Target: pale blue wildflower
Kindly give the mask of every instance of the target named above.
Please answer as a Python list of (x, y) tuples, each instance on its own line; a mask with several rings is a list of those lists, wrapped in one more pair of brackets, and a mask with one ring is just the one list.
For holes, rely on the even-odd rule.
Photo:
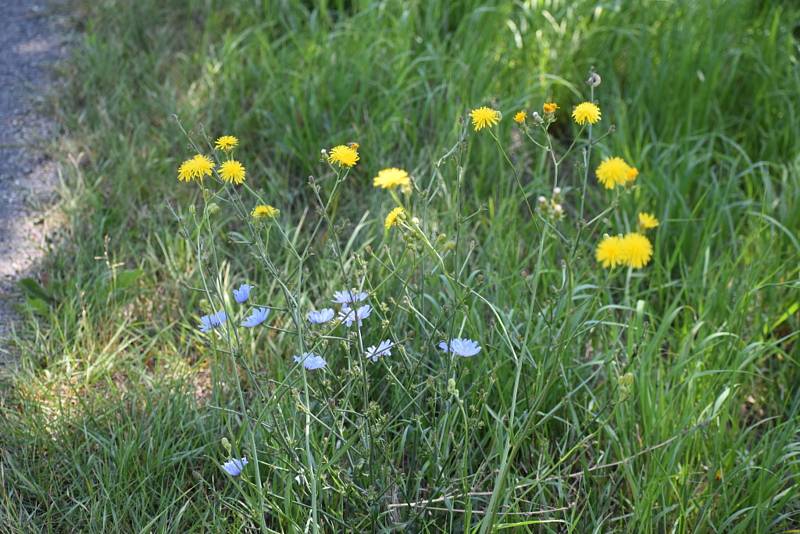
[(438, 346), (442, 351), (449, 352), (455, 355), (463, 357), (471, 357), (477, 354), (481, 351), (480, 345), (475, 341), (464, 338), (456, 338), (451, 340), (449, 344), (445, 341), (440, 342)]
[(308, 313), (307, 317), (309, 322), (315, 324), (322, 324), (326, 323), (330, 321), (334, 318), (335, 314), (334, 310), (330, 308), (326, 308), (318, 311), (312, 311)]
[(250, 293), (253, 288), (254, 287), (246, 283), (240, 285), (238, 289), (233, 289), (233, 294), (234, 298), (237, 303), (241, 304), (245, 302), (249, 299)]
[(391, 340), (384, 340), (379, 343), (377, 347), (373, 346), (368, 347), (365, 352), (365, 357), (372, 360), (373, 362), (377, 362), (380, 357), (387, 356), (391, 356), (391, 350), (394, 346)]
[(259, 325), (264, 322), (267, 318), (269, 314), (270, 310), (267, 308), (262, 307), (260, 308), (254, 308), (249, 315), (241, 324), (244, 327), (253, 328)]
[(297, 355), (293, 357), (294, 361), (297, 363), (302, 363), (304, 367), (308, 370), (315, 370), (320, 369), (326, 367), (327, 363), (324, 358), (312, 352), (308, 352), (301, 355)]
[(349, 308), (351, 304), (355, 304), (364, 300), (369, 296), (367, 292), (352, 290), (335, 291), (334, 295), (333, 302), (337, 303)]
[(343, 307), (339, 314), (339, 320), (349, 327), (356, 321), (358, 327), (362, 326), (362, 321), (368, 317), (369, 317), (372, 311), (372, 307), (367, 304), (355, 309), (347, 307)]
[(244, 468), (248, 463), (247, 457), (244, 457), (240, 459), (231, 459), (222, 464), (221, 467), (226, 473), (232, 476), (236, 476), (240, 475)]
[(225, 311), (218, 311), (218, 312), (200, 317), (200, 323), (199, 328), (201, 332), (206, 333), (222, 325), (226, 321), (227, 317)]

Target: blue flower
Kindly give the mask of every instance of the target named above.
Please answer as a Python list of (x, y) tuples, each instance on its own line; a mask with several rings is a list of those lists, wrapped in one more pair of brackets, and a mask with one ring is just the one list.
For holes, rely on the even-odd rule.
[(372, 360), (373, 362), (377, 362), (380, 357), (387, 356), (391, 356), (391, 350), (394, 346), (391, 340), (385, 340), (380, 342), (378, 346), (371, 346), (367, 348), (365, 353), (365, 357)]
[(348, 307), (343, 307), (339, 314), (339, 320), (349, 327), (355, 322), (357, 322), (357, 326), (361, 326), (363, 320), (367, 318), (371, 314), (372, 308), (370, 305), (364, 305), (355, 310)]
[(244, 327), (253, 328), (259, 325), (264, 322), (267, 318), (269, 314), (270, 310), (267, 308), (262, 307), (260, 308), (254, 308), (249, 315), (241, 324)]
[(315, 370), (320, 369), (326, 367), (327, 363), (324, 358), (312, 352), (308, 352), (301, 355), (295, 355), (293, 358), (296, 363), (302, 363), (304, 367), (308, 370)]
[(248, 463), (247, 457), (244, 457), (240, 459), (231, 459), (222, 464), (221, 467), (226, 473), (232, 476), (238, 476), (242, 472), (244, 468)]
[(447, 352), (463, 357), (471, 357), (477, 354), (481, 351), (480, 345), (475, 341), (464, 338), (456, 338), (451, 340), (449, 344), (445, 341), (440, 342), (438, 346), (441, 350)]
[(335, 312), (332, 308), (327, 308), (317, 311), (312, 311), (308, 313), (307, 317), (309, 322), (315, 324), (322, 324), (326, 323), (330, 321), (334, 318)]
[(249, 299), (250, 293), (253, 287), (252, 285), (246, 284), (241, 284), (239, 288), (233, 290), (233, 294), (234, 298), (237, 303), (241, 304), (245, 302)]
[(351, 290), (336, 291), (334, 294), (333, 302), (349, 307), (352, 304), (363, 301), (368, 297), (368, 293), (361, 291), (360, 292), (353, 289)]
[(199, 328), (201, 332), (206, 333), (222, 325), (226, 321), (227, 317), (225, 311), (218, 311), (218, 312), (200, 317), (200, 323)]

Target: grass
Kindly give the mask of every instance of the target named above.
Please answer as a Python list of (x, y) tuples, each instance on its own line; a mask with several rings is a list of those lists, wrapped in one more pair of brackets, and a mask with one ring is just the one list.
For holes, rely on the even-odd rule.
[[(58, 154), (68, 175), (61, 205), (70, 220), (39, 281), (26, 286), (28, 302), (15, 341), (24, 358), (2, 393), (0, 520), (8, 531), (233, 532), (245, 530), (324, 531), (783, 532), (800, 524), (798, 492), (798, 301), (800, 202), (798, 33), (800, 8), (754, 0), (650, 2), (410, 2), (266, 0), (262, 2), (72, 0), (67, 10), (82, 36), (63, 72), (69, 84), (54, 107), (67, 135)], [(577, 133), (568, 111), (589, 94), (583, 81), (593, 65), (604, 79), (595, 94), (604, 112), (597, 135), (616, 130), (593, 147), (592, 168), (607, 154), (622, 155), (642, 170), (636, 186), (590, 228), (579, 223), (583, 174), (579, 156), (561, 169), (566, 218), (551, 224), (578, 247), (567, 246), (525, 206), (553, 189), (547, 156), (523, 143), (510, 117), (517, 109), (537, 110), (546, 99), (561, 104), (552, 137), (562, 152)], [(197, 186), (176, 183), (175, 168), (192, 151), (173, 114), (197, 141), (227, 132), (238, 136), (252, 189), (280, 208), (289, 246), (274, 232), (260, 257), (229, 196), (216, 199), (220, 211), (209, 213)], [(340, 342), (293, 325), (288, 312), (321, 306), (335, 290), (364, 284), (377, 307), (365, 345), (390, 336), (404, 346), (378, 365), (364, 366), (354, 338)], [(196, 332), (197, 316), (212, 311), (216, 296), (247, 279), (256, 285), (257, 302), (274, 307), (269, 325), (228, 346)], [(593, 259), (593, 246), (603, 234), (632, 230), (637, 209), (651, 210), (662, 222), (654, 237), (654, 261), (643, 271), (604, 271)], [(385, 166), (404, 166), (417, 180), (416, 211), (442, 263), (418, 240), (382, 231), (389, 196), (371, 188), (371, 178)], [(361, 158), (323, 219), (309, 175), (327, 200), (333, 180), (318, 151), (350, 140), (360, 143)], [(459, 143), (467, 110), (486, 103), (505, 112), (497, 132), (524, 190), (489, 135), (470, 133)], [(291, 361), (302, 338), (323, 348), (331, 368), (321, 374), (299, 373)], [(444, 359), (433, 344), (453, 333), (480, 340), (484, 351), (473, 359)], [(615, 197), (589, 179), (584, 220), (603, 211)], [(252, 463), (240, 478), (227, 477), (218, 467), (229, 455), (223, 440)]]

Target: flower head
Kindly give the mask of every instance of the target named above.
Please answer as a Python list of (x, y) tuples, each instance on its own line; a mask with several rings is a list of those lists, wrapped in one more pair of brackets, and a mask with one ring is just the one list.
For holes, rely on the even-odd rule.
[(357, 291), (354, 289), (349, 290), (343, 290), (334, 292), (333, 302), (345, 306), (363, 301), (368, 298), (368, 293), (363, 291)]
[(362, 321), (371, 315), (372, 307), (368, 304), (355, 309), (348, 307), (343, 307), (339, 314), (339, 320), (348, 327), (351, 327), (354, 322), (355, 322), (359, 328), (362, 324)]
[(463, 357), (473, 357), (481, 351), (480, 345), (475, 341), (464, 338), (453, 338), (449, 343), (445, 341), (441, 341), (438, 346), (442, 351), (451, 353), (451, 354)]
[(331, 150), (328, 156), (328, 160), (330, 164), (336, 164), (340, 167), (345, 167), (350, 168), (356, 165), (359, 160), (358, 145), (352, 142), (350, 145), (339, 145), (331, 149)]
[(368, 347), (365, 352), (365, 357), (369, 359), (374, 362), (377, 362), (380, 357), (387, 356), (391, 356), (391, 350), (394, 346), (391, 340), (384, 340), (379, 343), (377, 347), (373, 346)]
[(408, 173), (405, 170), (397, 168), (387, 168), (380, 171), (376, 177), (373, 178), (373, 186), (385, 189), (392, 189), (397, 187), (401, 187), (407, 189), (411, 187), (411, 180)]
[(221, 310), (209, 315), (205, 315), (200, 318), (200, 323), (199, 328), (202, 333), (207, 333), (212, 330), (220, 326), (227, 320), (227, 316), (225, 312)]
[(527, 117), (527, 113), (525, 111), (521, 110), (522, 111), (518, 111), (514, 116), (513, 119), (516, 123), (520, 124), (524, 123)]
[(240, 285), (238, 289), (233, 289), (233, 294), (234, 298), (237, 303), (241, 304), (247, 301), (250, 295), (253, 286), (245, 283)]
[[(551, 114), (556, 112), (559, 108), (559, 107), (556, 103), (552, 102), (547, 102), (543, 104), (543, 112), (546, 114)], [(598, 112), (599, 114), (599, 109)]]
[(631, 166), (628, 170), (626, 177), (626, 183), (629, 183), (634, 181), (638, 176), (639, 172), (637, 168)]
[(324, 308), (326, 309), (310, 311), (307, 315), (308, 321), (313, 324), (323, 324), (329, 322), (333, 319), (335, 315), (335, 311), (330, 308)]
[(388, 213), (385, 219), (384, 224), (385, 229), (387, 230), (391, 228), (397, 224), (399, 220), (405, 218), (405, 212), (404, 208), (400, 207), (396, 207)]
[(638, 224), (642, 229), (647, 230), (655, 228), (659, 226), (659, 220), (653, 215), (649, 213), (643, 212), (638, 213)]
[(296, 355), (292, 357), (296, 363), (302, 363), (304, 367), (308, 370), (315, 370), (320, 369), (326, 367), (327, 363), (324, 358), (312, 352), (307, 352), (300, 355)]
[(596, 260), (605, 268), (612, 268), (624, 263), (623, 254), (621, 244), (622, 238), (617, 236), (605, 236), (598, 245), (595, 254)]
[(190, 159), (183, 162), (178, 169), (178, 180), (186, 182), (190, 181), (194, 179), (202, 183), (203, 178), (211, 175), (214, 167), (213, 161), (205, 155), (198, 154)]
[(607, 189), (612, 189), (618, 185), (624, 185), (630, 181), (631, 170), (636, 171), (621, 158), (617, 157), (605, 158), (596, 169), (596, 175), (599, 182)]
[(267, 318), (269, 314), (270, 310), (264, 307), (254, 308), (246, 319), (242, 321), (241, 326), (249, 328), (253, 328), (259, 325), (264, 322)]
[(648, 239), (643, 235), (639, 233), (628, 233), (624, 237), (616, 236), (606, 236), (598, 245), (595, 256), (597, 260), (604, 268), (612, 268), (620, 265), (624, 265), (633, 268), (640, 269), (649, 263), (653, 252), (652, 245)]
[(238, 146), (238, 139), (234, 136), (228, 135), (219, 137), (216, 141), (215, 146), (216, 149), (225, 151), (229, 151)]
[(244, 182), (246, 177), (246, 171), (244, 166), (237, 160), (229, 160), (222, 163), (219, 168), (219, 172), (220, 176), (224, 181), (229, 183), (240, 184)]
[(622, 239), (621, 245), (622, 253), (626, 265), (633, 268), (638, 269), (642, 268), (648, 264), (652, 256), (653, 250), (652, 245), (647, 237), (639, 233), (634, 232), (626, 235)]
[(584, 102), (577, 105), (572, 112), (572, 116), (576, 123), (580, 125), (591, 124), (597, 123), (601, 118), (601, 112), (598, 106), (590, 102)]
[(280, 214), (280, 210), (270, 205), (258, 205), (251, 211), (251, 216), (255, 219), (274, 219)]
[(473, 127), (476, 132), (486, 127), (491, 127), (499, 123), (501, 116), (500, 112), (488, 107), (480, 107), (471, 111), (470, 115)]
[(226, 473), (232, 476), (236, 476), (240, 475), (244, 468), (248, 463), (247, 457), (244, 457), (240, 459), (231, 459), (222, 464), (221, 467)]

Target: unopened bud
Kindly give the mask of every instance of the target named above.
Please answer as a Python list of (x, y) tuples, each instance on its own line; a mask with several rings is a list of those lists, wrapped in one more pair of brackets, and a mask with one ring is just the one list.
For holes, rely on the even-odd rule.
[(553, 190), (553, 194), (555, 195), (559, 195), (561, 192), (561, 188), (559, 187), (555, 187)]
[(544, 196), (539, 196), (538, 199), (537, 199), (540, 204), (544, 204), (548, 201), (547, 200)]
[(538, 112), (534, 112), (532, 115), (532, 119), (534, 123), (538, 124), (542, 124), (543, 122), (543, 120), (541, 116), (540, 116)]

